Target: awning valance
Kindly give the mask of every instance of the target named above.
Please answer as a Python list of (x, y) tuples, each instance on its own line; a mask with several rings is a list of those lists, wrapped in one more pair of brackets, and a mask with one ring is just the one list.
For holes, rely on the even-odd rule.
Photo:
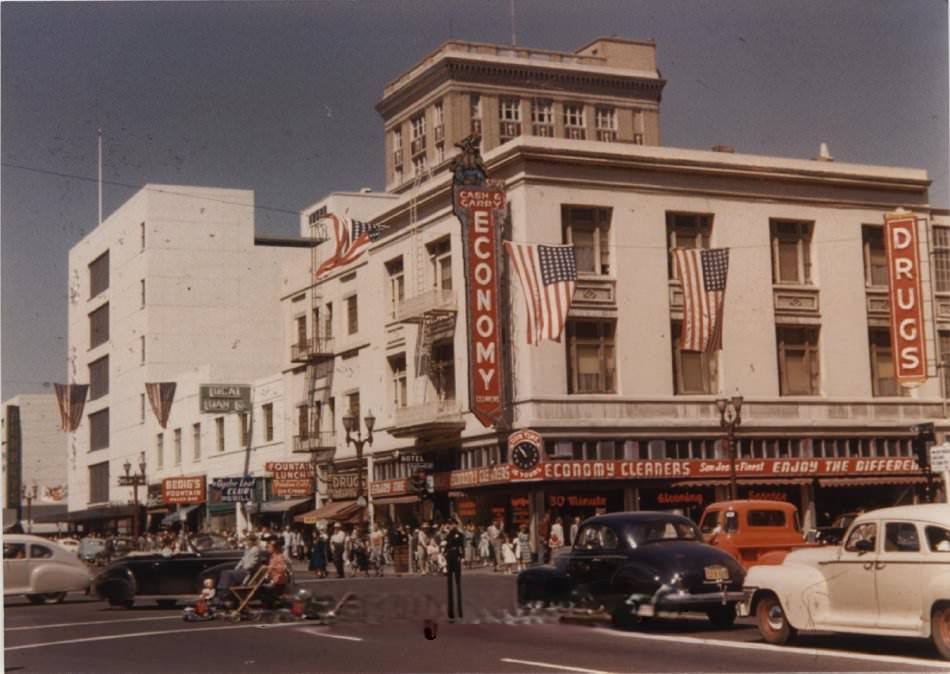
[(309, 512), (295, 517), (293, 521), (308, 524), (315, 524), (320, 521), (330, 520), (341, 522), (348, 522), (360, 516), (363, 509), (358, 506), (355, 501), (335, 501)]
[(819, 480), (819, 486), (826, 487), (842, 487), (865, 486), (894, 485), (909, 485), (922, 484), (926, 483), (926, 478), (921, 475), (919, 476), (891, 476), (869, 477), (833, 478), (824, 478)]
[[(812, 478), (780, 478), (776, 479), (762, 478), (745, 478), (743, 479), (737, 479), (736, 483), (743, 486), (750, 485), (766, 486), (769, 485), (804, 485), (812, 483)], [(683, 488), (696, 487), (704, 487), (727, 486), (731, 483), (729, 479), (716, 479), (712, 480), (688, 481), (675, 482), (670, 486)]]
[(137, 512), (141, 512), (143, 506), (132, 504), (126, 505), (108, 506), (61, 513), (44, 515), (34, 518), (34, 522), (46, 523), (65, 522), (80, 522), (129, 518), (136, 516)]
[(235, 511), (235, 503), (212, 503), (208, 505), (208, 512), (212, 515), (219, 515), (233, 514)]
[(256, 511), (258, 513), (272, 513), (270, 514), (292, 512), (302, 509), (313, 502), (312, 497), (295, 499), (285, 499), (273, 500), (262, 503)]
[(169, 526), (180, 521), (185, 521), (190, 513), (200, 506), (198, 505), (190, 505), (184, 506), (180, 510), (174, 510), (163, 518), (161, 522), (162, 526)]
[(373, 499), (373, 504), (378, 505), (401, 504), (416, 503), (420, 501), (419, 497), (415, 495), (404, 495), (400, 496), (376, 498)]

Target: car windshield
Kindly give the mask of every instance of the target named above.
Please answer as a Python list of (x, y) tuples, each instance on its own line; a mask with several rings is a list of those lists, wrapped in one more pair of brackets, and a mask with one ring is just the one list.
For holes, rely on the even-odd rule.
[(203, 533), (197, 535), (191, 539), (191, 545), (197, 552), (216, 550), (223, 550), (232, 549), (236, 546), (231, 545), (225, 537), (216, 534), (208, 533)]
[(626, 529), (626, 537), (631, 547), (636, 547), (650, 543), (680, 540), (701, 540), (701, 536), (696, 526), (689, 522), (678, 520), (657, 519), (631, 524)]

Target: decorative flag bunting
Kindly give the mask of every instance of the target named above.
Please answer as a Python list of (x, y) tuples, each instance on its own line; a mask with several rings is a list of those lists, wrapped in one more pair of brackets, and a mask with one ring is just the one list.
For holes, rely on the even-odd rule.
[(527, 312), (527, 343), (536, 346), (546, 339), (560, 341), (576, 285), (577, 269), (574, 246), (570, 245), (523, 244), (505, 241), (505, 246), (519, 279), (526, 298)]
[(331, 221), (333, 228), (333, 234), (336, 245), (334, 254), (322, 263), (315, 272), (315, 277), (320, 278), (335, 268), (348, 264), (358, 258), (369, 246), (380, 237), (382, 228), (374, 224), (328, 214), (325, 218)]
[(176, 382), (162, 382), (160, 383), (145, 383), (146, 393), (152, 410), (160, 426), (165, 429), (170, 413), (175, 394), (176, 386)]
[(61, 422), (61, 430), (68, 432), (74, 432), (78, 427), (81, 421), (88, 388), (86, 384), (54, 384), (55, 392), (59, 409)]
[(724, 298), (729, 264), (729, 249), (686, 249), (676, 248), (673, 252), (677, 272), (682, 284), (684, 299), (684, 317), (681, 330), (680, 349), (686, 351), (710, 352), (722, 349), (722, 329)]

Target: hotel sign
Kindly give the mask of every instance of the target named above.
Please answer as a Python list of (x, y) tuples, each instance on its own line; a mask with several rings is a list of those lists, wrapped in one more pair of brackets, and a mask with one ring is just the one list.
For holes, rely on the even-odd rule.
[(922, 383), (927, 379), (924, 334), (923, 301), (921, 292), (919, 251), (916, 226), (917, 220), (913, 214), (890, 213), (885, 216), (885, 234), (891, 315), (891, 333), (896, 379), (901, 386), (912, 387)]
[(250, 411), (251, 407), (250, 400), (250, 386), (244, 385), (208, 384), (199, 386), (200, 412), (221, 414), (230, 413), (241, 413)]
[(469, 377), (470, 408), (476, 418), (487, 428), (503, 420), (501, 332), (499, 324), (501, 237), (505, 214), (505, 193), (503, 189), (487, 185), (454, 185), (454, 210), (461, 223), (467, 298), (470, 372)]
[(163, 479), (161, 487), (162, 499), (163, 504), (196, 504), (205, 502), (206, 498), (205, 491), (205, 476), (195, 477), (176, 477)]

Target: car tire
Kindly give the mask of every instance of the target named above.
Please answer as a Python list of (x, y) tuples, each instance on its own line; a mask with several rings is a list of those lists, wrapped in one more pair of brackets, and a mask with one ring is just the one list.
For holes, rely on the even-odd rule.
[(611, 613), (611, 621), (614, 627), (623, 631), (630, 631), (635, 630), (642, 626), (649, 619), (631, 612), (631, 607), (622, 601)]
[(57, 604), (62, 602), (66, 596), (66, 592), (61, 592), (57, 593), (53, 593), (35, 594), (27, 595), (27, 599), (34, 604)]
[(764, 595), (757, 603), (755, 612), (757, 624), (761, 636), (767, 642), (774, 645), (784, 645), (794, 640), (797, 631), (788, 621), (780, 602), (776, 596), (772, 594)]
[(734, 603), (716, 606), (707, 610), (706, 615), (713, 626), (719, 629), (728, 629), (733, 626), (737, 618), (736, 607)]
[(950, 605), (945, 604), (934, 608), (931, 618), (931, 637), (935, 647), (943, 658), (950, 660)]
[(110, 607), (117, 608), (123, 608), (128, 609), (132, 608), (134, 604), (134, 600), (130, 600), (108, 599), (108, 603)]

